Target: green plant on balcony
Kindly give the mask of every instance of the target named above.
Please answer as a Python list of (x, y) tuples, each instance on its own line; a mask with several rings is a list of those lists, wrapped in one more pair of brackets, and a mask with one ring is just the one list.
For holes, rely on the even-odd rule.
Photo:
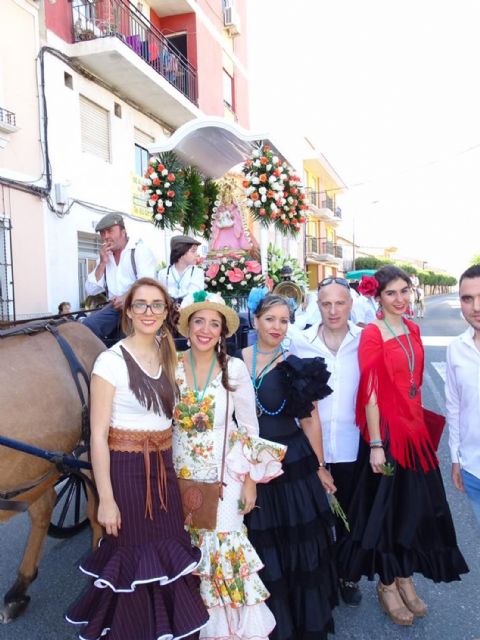
[(273, 281), (274, 285), (278, 284), (281, 280), (280, 273), (281, 269), (285, 266), (290, 266), (293, 270), (292, 280), (301, 287), (308, 288), (308, 278), (306, 273), (299, 261), (283, 253), (281, 249), (270, 244), (268, 247), (268, 273)]

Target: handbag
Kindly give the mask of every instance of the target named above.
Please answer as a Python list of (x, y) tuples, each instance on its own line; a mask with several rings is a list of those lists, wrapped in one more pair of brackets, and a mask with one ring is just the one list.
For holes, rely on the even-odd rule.
[(226, 411), (220, 481), (212, 482), (206, 482), (180, 478), (178, 480), (184, 516), (186, 525), (192, 527), (202, 529), (212, 530), (216, 528), (218, 506), (219, 500), (223, 500), (225, 461), (229, 408), (229, 393), (227, 389)]

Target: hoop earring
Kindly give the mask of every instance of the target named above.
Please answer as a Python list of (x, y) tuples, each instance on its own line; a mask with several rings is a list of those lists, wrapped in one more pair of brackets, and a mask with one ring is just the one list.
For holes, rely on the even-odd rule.
[(381, 303), (379, 303), (379, 305), (376, 311), (376, 315), (377, 319), (382, 320), (384, 317), (384, 312), (383, 307)]

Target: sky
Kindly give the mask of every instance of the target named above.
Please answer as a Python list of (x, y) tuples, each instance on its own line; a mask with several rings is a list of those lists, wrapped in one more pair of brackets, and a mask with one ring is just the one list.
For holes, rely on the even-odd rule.
[(252, 110), (251, 129), (270, 131), (274, 140), (307, 136), (326, 157), (349, 188), (339, 201), (345, 222), (343, 232), (349, 238), (354, 224), (356, 242), (367, 246), (397, 247), (401, 255), (428, 261), (428, 266), (443, 269), (456, 276), (469, 265), (472, 255), (480, 253), (480, 81), (480, 4), (479, 0), (274, 0), (248, 0), (249, 62)]

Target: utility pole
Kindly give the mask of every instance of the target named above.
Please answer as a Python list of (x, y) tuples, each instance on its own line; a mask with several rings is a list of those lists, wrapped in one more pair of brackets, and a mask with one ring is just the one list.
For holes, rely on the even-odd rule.
[(352, 271), (356, 270), (355, 269), (356, 255), (355, 234), (355, 217), (353, 217), (352, 230), (352, 240), (353, 244), (352, 261)]

